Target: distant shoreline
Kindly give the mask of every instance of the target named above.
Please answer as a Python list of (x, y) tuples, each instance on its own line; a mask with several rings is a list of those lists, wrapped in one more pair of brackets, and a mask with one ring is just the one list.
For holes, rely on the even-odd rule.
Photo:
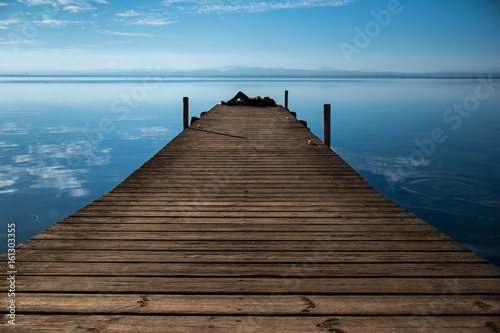
[(220, 75), (208, 76), (186, 75), (182, 76), (168, 75), (128, 75), (120, 74), (98, 75), (84, 75), (80, 74), (72, 75), (36, 74), (37, 75), (0, 74), (0, 78), (56, 78), (90, 78), (129, 79), (151, 78), (172, 79), (500, 79), (500, 74), (495, 73), (490, 75), (481, 75), (475, 74), (454, 76), (452, 75), (443, 76), (423, 75), (389, 75), (385, 76), (379, 75), (342, 76), (273, 76), (256, 75), (254, 76), (249, 75), (241, 76), (230, 76)]
[(90, 77), (99, 78), (113, 77), (128, 78), (180, 78), (213, 79), (219, 78), (228, 79), (476, 79), (487, 78), (500, 79), (500, 68), (494, 68), (483, 70), (447, 70), (423, 72), (404, 72), (373, 70), (369, 69), (363, 70), (347, 70), (325, 67), (314, 69), (271, 68), (236, 66), (234, 67), (178, 70), (174, 69), (142, 68), (138, 69), (106, 69), (84, 70), (58, 70), (46, 71), (40, 70), (0, 72), (0, 77), (79, 77), (86, 78)]

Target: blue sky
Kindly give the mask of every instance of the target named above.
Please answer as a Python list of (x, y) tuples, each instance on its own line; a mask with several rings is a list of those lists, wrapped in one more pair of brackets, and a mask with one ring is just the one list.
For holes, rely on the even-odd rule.
[(0, 73), (66, 70), (123, 69), (155, 68), (170, 69), (192, 69), (242, 65), (249, 66), (315, 69), (323, 66), (351, 70), (367, 69), (412, 72), (448, 70), (481, 70), (500, 68), (500, 0), (294, 0), (252, 1), (230, 0), (201, 1), (179, 0), (144, 0), (140, 1), (104, 0), (0, 0)]

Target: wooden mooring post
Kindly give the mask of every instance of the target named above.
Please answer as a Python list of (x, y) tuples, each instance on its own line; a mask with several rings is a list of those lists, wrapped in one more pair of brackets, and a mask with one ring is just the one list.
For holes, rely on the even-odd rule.
[(288, 90), (285, 90), (285, 94), (284, 105), (285, 109), (289, 110), (288, 109)]
[(324, 110), (323, 115), (324, 115), (323, 119), (324, 131), (324, 143), (329, 147), (331, 147), (331, 105), (329, 104), (325, 104), (324, 106)]
[(189, 127), (189, 99), (188, 97), (184, 97), (183, 100), (183, 128), (185, 129)]

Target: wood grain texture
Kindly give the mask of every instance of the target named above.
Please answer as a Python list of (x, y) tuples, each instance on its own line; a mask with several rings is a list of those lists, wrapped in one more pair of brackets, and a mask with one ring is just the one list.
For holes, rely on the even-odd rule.
[[(8, 297), (2, 297), (0, 303), (3, 314), (0, 331), (11, 332), (331, 332), (339, 333), (378, 332), (500, 332), (500, 270), (378, 193), (334, 152), (325, 145), (284, 108), (227, 107), (218, 105), (192, 124), (112, 191), (22, 244), (16, 250), (16, 326), (8, 325)], [(0, 272), (2, 290), (8, 290), (7, 272)]]

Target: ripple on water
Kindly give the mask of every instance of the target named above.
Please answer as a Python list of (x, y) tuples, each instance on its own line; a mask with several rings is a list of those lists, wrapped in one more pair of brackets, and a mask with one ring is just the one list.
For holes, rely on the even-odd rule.
[(405, 194), (422, 197), (447, 199), (462, 200), (474, 200), (495, 199), (498, 195), (491, 185), (480, 181), (454, 175), (441, 173), (433, 173), (431, 174), (426, 174), (414, 175), (399, 179), (394, 185), (394, 191)]

